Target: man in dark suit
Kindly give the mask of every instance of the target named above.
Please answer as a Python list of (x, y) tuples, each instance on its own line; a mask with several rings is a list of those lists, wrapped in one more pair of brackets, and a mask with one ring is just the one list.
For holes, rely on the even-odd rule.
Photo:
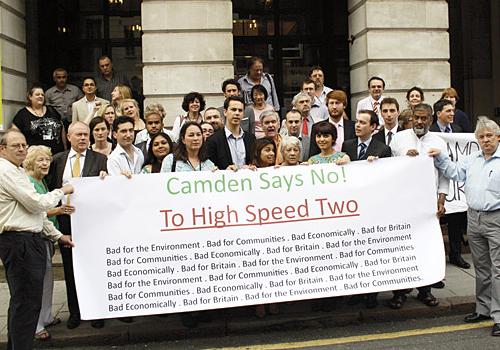
[[(440, 219), (442, 224), (447, 224), (449, 243), (449, 250), (448, 254), (450, 263), (464, 269), (468, 269), (471, 267), (469, 263), (464, 260), (461, 255), (462, 251), (462, 236), (466, 233), (467, 221), (467, 212), (459, 212), (455, 213), (446, 214)], [(455, 110), (452, 101), (444, 99), (441, 99), (434, 104), (433, 108), (437, 119), (431, 126), (429, 130), (434, 132), (457, 133), (463, 132), (460, 126), (454, 123), (454, 116)]]
[[(107, 172), (106, 163), (107, 159), (105, 155), (92, 151), (89, 147), (90, 142), (89, 139), (90, 131), (88, 126), (80, 121), (72, 123), (69, 127), (68, 132), (68, 139), (71, 145), (71, 149), (55, 155), (52, 162), (48, 178), (50, 189), (59, 188), (73, 177), (106, 176)], [(70, 315), (66, 325), (70, 329), (78, 327), (80, 323), (80, 312), (77, 297), (73, 269), (72, 252), (71, 248), (60, 246), (63, 263), (68, 304)], [(57, 216), (61, 232), (67, 234), (71, 234), (71, 222), (69, 214)], [(100, 328), (104, 325), (104, 321), (100, 320), (94, 320), (91, 325), (96, 328)], [(69, 204), (70, 199), (69, 196), (62, 199), (65, 204)]]
[(440, 99), (433, 106), (434, 112), (436, 117), (436, 121), (430, 127), (429, 131), (436, 132), (454, 133), (458, 133), (463, 132), (462, 128), (458, 125), (454, 123), (454, 107), (452, 101), (444, 99)]
[[(327, 106), (329, 114), (329, 119), (327, 120), (337, 128), (337, 140), (335, 141), (334, 148), (338, 153), (342, 148), (342, 143), (346, 140), (353, 139), (356, 137), (354, 129), (354, 123), (350, 120), (343, 117), (345, 109), (347, 105), (347, 96), (343, 90), (331, 90), (326, 96), (325, 102)], [(310, 141), (309, 158), (321, 152), (320, 151), (316, 143), (316, 136), (315, 129), (313, 126), (311, 134)]]
[(209, 159), (220, 169), (225, 169), (236, 170), (250, 164), (251, 160), (251, 149), (255, 140), (255, 136), (249, 133), (244, 132), (241, 127), (241, 120), (243, 117), (245, 106), (243, 98), (239, 96), (230, 96), (224, 101), (225, 127), (216, 131), (214, 134), (207, 139), (207, 151)]
[(384, 125), (378, 132), (373, 135), (373, 138), (384, 143), (389, 146), (395, 134), (404, 129), (399, 126), (398, 122), (399, 114), (399, 104), (396, 99), (391, 97), (387, 97), (382, 100), (380, 105), (382, 118), (384, 121)]
[(383, 158), (392, 156), (390, 147), (372, 137), (372, 134), (378, 126), (378, 115), (371, 110), (360, 110), (356, 118), (355, 129), (355, 134), (357, 138), (344, 141), (342, 148), (342, 152), (347, 153), (352, 161), (363, 160), (367, 160), (369, 156)]
[[(371, 110), (360, 110), (356, 118), (355, 131), (357, 138), (344, 141), (342, 147), (342, 152), (348, 154), (351, 160), (351, 161), (366, 160), (372, 157), (384, 158), (391, 156), (391, 148), (380, 141), (376, 140), (372, 137), (372, 133), (376, 130), (379, 124), (378, 115)], [(348, 302), (351, 305), (355, 305), (364, 300), (367, 308), (374, 308), (378, 305), (377, 298), (377, 293), (370, 293), (368, 294), (352, 296)]]

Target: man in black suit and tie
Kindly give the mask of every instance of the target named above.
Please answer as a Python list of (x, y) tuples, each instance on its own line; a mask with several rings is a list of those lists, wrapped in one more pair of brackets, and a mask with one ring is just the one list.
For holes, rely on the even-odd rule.
[(239, 96), (228, 96), (224, 103), (225, 127), (216, 131), (214, 134), (207, 139), (207, 151), (209, 159), (220, 169), (236, 170), (250, 164), (251, 158), (251, 149), (255, 140), (255, 136), (242, 130), (241, 125), (241, 121), (243, 117), (245, 106), (243, 98)]
[(378, 132), (373, 135), (373, 138), (384, 143), (389, 146), (395, 134), (403, 129), (399, 127), (398, 120), (400, 112), (399, 111), (399, 103), (395, 98), (387, 97), (382, 100), (380, 104), (381, 112), (382, 117), (384, 121), (384, 125)]
[(436, 120), (430, 127), (429, 131), (434, 132), (457, 133), (463, 132), (462, 128), (458, 125), (453, 123), (454, 121), (454, 107), (452, 101), (444, 99), (441, 99), (434, 103), (433, 107), (436, 118)]
[[(449, 243), (449, 250), (448, 254), (450, 263), (464, 269), (470, 269), (470, 264), (463, 259), (461, 255), (462, 251), (462, 236), (466, 233), (467, 223), (467, 212), (457, 212), (455, 213), (446, 214), (441, 218), (441, 222), (447, 224)], [(441, 99), (434, 104), (433, 108), (437, 119), (431, 126), (429, 130), (434, 132), (457, 133), (463, 132), (460, 126), (454, 123), (454, 113), (455, 109), (451, 100)]]
[[(357, 138), (344, 141), (342, 147), (342, 151), (350, 157), (351, 161), (364, 160), (376, 158), (380, 158), (391, 157), (391, 150), (388, 146), (372, 137), (372, 133), (378, 128), (379, 122), (378, 115), (371, 110), (360, 110), (356, 118), (355, 127), (355, 134)], [(377, 296), (378, 293), (370, 293), (368, 294), (352, 296), (347, 304), (354, 305), (362, 301), (365, 301), (366, 308), (374, 308), (378, 305)]]
[(357, 138), (344, 141), (342, 147), (342, 152), (347, 153), (352, 161), (361, 160), (366, 160), (369, 156), (374, 157), (383, 158), (392, 156), (390, 147), (372, 137), (372, 134), (378, 126), (378, 115), (371, 110), (360, 110), (360, 111), (356, 118), (355, 129), (355, 134)]
[[(71, 145), (71, 149), (57, 154), (53, 158), (48, 178), (50, 189), (59, 188), (73, 177), (106, 176), (107, 169), (106, 164), (107, 159), (105, 155), (92, 151), (89, 147), (90, 142), (89, 138), (90, 132), (88, 125), (80, 121), (72, 123), (69, 127), (68, 132), (68, 139)], [(61, 254), (63, 262), (68, 305), (70, 315), (66, 325), (70, 329), (78, 327), (80, 323), (80, 312), (77, 297), (73, 269), (72, 252), (71, 248), (60, 246)], [(69, 215), (59, 215), (57, 217), (61, 232), (67, 234), (71, 234), (71, 223)], [(104, 324), (104, 320), (94, 320), (91, 325), (96, 328), (101, 328)], [(65, 204), (70, 204), (70, 196), (62, 198)]]
[[(354, 129), (354, 123), (350, 120), (343, 117), (345, 109), (347, 105), (347, 96), (345, 92), (341, 90), (331, 90), (326, 96), (325, 102), (327, 106), (329, 114), (329, 119), (327, 120), (336, 127), (338, 136), (333, 148), (338, 152), (342, 150), (342, 143), (346, 140), (353, 139), (356, 137)], [(316, 137), (315, 129), (313, 126), (310, 138), (310, 143), (309, 158), (321, 152), (315, 141)]]

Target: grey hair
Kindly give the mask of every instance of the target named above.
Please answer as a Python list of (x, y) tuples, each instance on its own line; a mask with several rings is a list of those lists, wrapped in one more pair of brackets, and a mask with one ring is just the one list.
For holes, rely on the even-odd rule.
[(275, 117), (275, 118), (279, 123), (279, 115), (273, 110), (267, 110), (263, 112), (262, 113), (259, 117), (260, 121), (262, 122), (265, 117), (271, 116)]
[(413, 112), (420, 110), (426, 111), (429, 116), (432, 116), (433, 112), (433, 111), (432, 107), (428, 104), (424, 103), (420, 103), (415, 106), (414, 105)]
[(302, 144), (300, 140), (297, 137), (293, 136), (286, 136), (282, 138), (282, 140), (280, 146), (282, 154), (283, 154), (287, 146), (297, 146), (299, 149), (299, 155), (302, 154)]
[(77, 125), (81, 125), (85, 127), (89, 132), (90, 134), (90, 130), (89, 125), (81, 121), (76, 121), (74, 122), (73, 122), (69, 125), (67, 133), (69, 136), (73, 131), (73, 130)]
[(297, 102), (298, 104), (299, 99), (306, 97), (308, 98), (311, 103), (311, 98), (308, 93), (302, 92), (300, 92), (296, 95), (295, 95), (292, 101), (292, 106), (296, 106)]
[(488, 129), (492, 131), (496, 136), (500, 135), (500, 126), (494, 121), (485, 116), (478, 116), (478, 119), (475, 130), (475, 136), (477, 137), (478, 133), (484, 129)]
[(11, 134), (19, 134), (23, 136), (24, 138), (24, 134), (19, 130), (14, 128), (9, 128), (1, 135), (0, 136), (0, 145), (6, 146), (8, 137)]
[(23, 162), (23, 168), (27, 171), (34, 171), (36, 159), (39, 155), (42, 155), (50, 157), (52, 162), (52, 153), (50, 148), (46, 146), (40, 145), (33, 145), (28, 148), (26, 157), (24, 161)]

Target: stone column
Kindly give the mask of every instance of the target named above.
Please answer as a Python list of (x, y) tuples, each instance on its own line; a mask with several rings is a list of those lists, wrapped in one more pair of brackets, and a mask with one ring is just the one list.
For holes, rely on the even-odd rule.
[(351, 110), (355, 113), (357, 101), (367, 96), (367, 81), (372, 76), (380, 76), (386, 81), (386, 89), (384, 95), (397, 98), (401, 109), (406, 108), (406, 90), (413, 86), (418, 86), (424, 89), (426, 102), (431, 104), (439, 98), (442, 89), (450, 86), (449, 44), (448, 25), (448, 6), (446, 0), (348, 0), (349, 24), (349, 34), (352, 41), (350, 49)]
[(5, 130), (11, 126), (11, 122), (16, 112), (25, 105), (26, 93), (27, 89), (26, 84), (27, 71), (26, 56), (25, 1), (21, 0), (0, 0), (0, 45), (1, 51), (2, 97), (2, 122), (0, 122), (0, 131)]
[(187, 92), (196, 91), (202, 93), (207, 101), (207, 106), (221, 106), (223, 101), (221, 86), (222, 80), (234, 77), (233, 60), (232, 5), (231, 0), (206, 0), (202, 1), (182, 0), (143, 0), (142, 5), (142, 27), (143, 31), (142, 44), (144, 66), (143, 71), (144, 94), (146, 98), (146, 104), (153, 102), (158, 102), (163, 104), (167, 111), (166, 125), (172, 125), (173, 121), (177, 115), (186, 113), (181, 109), (182, 98)]

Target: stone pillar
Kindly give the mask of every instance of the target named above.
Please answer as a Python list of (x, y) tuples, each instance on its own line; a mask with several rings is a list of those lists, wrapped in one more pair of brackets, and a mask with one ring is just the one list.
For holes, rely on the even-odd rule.
[(0, 45), (1, 51), (2, 97), (2, 120), (0, 123), (0, 131), (5, 130), (11, 126), (11, 122), (16, 112), (25, 105), (26, 93), (27, 89), (26, 84), (27, 71), (26, 56), (25, 1), (21, 0), (0, 0)]
[(448, 25), (448, 6), (446, 0), (348, 0), (349, 24), (349, 34), (352, 41), (350, 49), (351, 110), (355, 113), (357, 101), (367, 96), (367, 81), (372, 76), (380, 76), (386, 81), (386, 89), (384, 95), (397, 98), (401, 109), (406, 108), (406, 90), (413, 86), (418, 86), (424, 89), (426, 102), (433, 104), (440, 96), (442, 89), (450, 86), (449, 44)]
[(143, 0), (142, 5), (142, 28), (144, 33), (142, 38), (144, 94), (146, 98), (146, 103), (158, 102), (163, 104), (167, 112), (166, 125), (172, 125), (173, 121), (177, 115), (186, 113), (181, 109), (182, 98), (187, 92), (196, 91), (202, 93), (207, 101), (207, 107), (212, 106), (219, 107), (223, 101), (221, 86), (222, 80), (234, 77), (233, 58), (232, 12), (232, 2), (228, 0), (187, 0), (183, 1), (173, 0)]

